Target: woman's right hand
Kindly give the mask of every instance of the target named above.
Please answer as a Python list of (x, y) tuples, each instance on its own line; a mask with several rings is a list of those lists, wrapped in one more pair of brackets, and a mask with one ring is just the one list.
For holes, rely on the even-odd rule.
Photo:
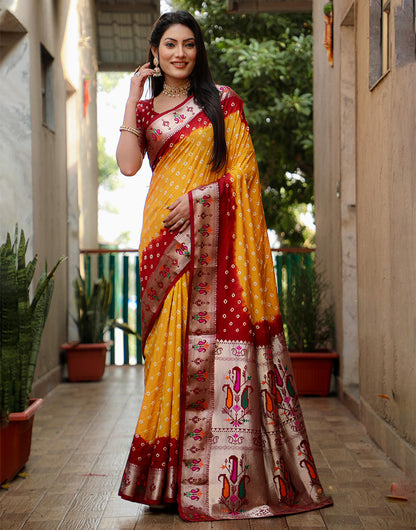
[(130, 91), (128, 99), (137, 103), (141, 98), (143, 94), (144, 90), (144, 85), (148, 77), (154, 75), (154, 69), (149, 68), (150, 66), (150, 62), (144, 64), (136, 70), (131, 79), (130, 87)]

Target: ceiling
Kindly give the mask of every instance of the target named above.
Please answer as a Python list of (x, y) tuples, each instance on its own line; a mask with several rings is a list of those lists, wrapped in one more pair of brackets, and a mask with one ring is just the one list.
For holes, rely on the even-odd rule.
[(0, 59), (2, 59), (4, 55), (6, 55), (8, 51), (26, 32), (26, 30), (14, 16), (9, 10), (4, 10), (0, 8)]
[(312, 12), (312, 0), (227, 0), (227, 11), (230, 13), (235, 13), (272, 12)]
[(98, 56), (98, 67), (100, 71), (134, 71), (138, 65), (143, 64), (146, 60), (149, 46), (148, 41), (153, 24), (159, 16), (160, 10), (159, 0), (96, 0), (95, 4)]

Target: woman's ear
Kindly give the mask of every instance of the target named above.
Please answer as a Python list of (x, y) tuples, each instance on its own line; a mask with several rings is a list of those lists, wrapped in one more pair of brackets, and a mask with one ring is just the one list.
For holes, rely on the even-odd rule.
[(158, 58), (158, 48), (157, 48), (153, 46), (151, 46), (151, 51), (154, 57)]

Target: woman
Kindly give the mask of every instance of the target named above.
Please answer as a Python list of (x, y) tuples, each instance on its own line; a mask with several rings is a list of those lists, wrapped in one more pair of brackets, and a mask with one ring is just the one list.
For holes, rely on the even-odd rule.
[[(230, 88), (215, 86), (210, 73), (201, 31), (195, 19), (185, 11), (163, 14), (155, 25), (150, 40), (149, 62), (138, 69), (133, 77), (117, 152), (118, 165), (125, 175), (137, 173), (147, 150), (153, 174), (145, 208), (140, 250), (142, 301), (142, 330), (145, 361), (145, 396), (119, 494), (128, 500), (151, 505), (177, 502), (182, 519), (191, 521), (263, 517), (289, 514), (321, 508), (332, 503), (323, 493), (310, 450), (285, 343), (277, 296), (273, 266), (262, 207), (258, 170), (241, 99)], [(151, 75), (154, 98), (140, 101), (145, 81)]]

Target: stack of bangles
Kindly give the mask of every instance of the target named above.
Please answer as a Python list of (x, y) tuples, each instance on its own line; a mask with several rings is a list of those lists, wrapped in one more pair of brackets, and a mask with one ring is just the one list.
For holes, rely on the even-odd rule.
[(130, 127), (122, 125), (119, 129), (120, 131), (124, 131), (129, 132), (135, 135), (140, 138), (142, 133), (141, 132), (140, 130)]

